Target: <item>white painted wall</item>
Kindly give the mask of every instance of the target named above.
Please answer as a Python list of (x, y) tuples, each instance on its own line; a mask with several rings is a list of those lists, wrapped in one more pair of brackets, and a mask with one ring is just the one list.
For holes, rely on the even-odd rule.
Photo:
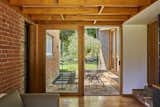
[(160, 13), (160, 0), (158, 0), (156, 1), (148, 7), (144, 9), (132, 17), (123, 23), (126, 24), (149, 24), (157, 20), (158, 17), (157, 17)]
[(139, 89), (144, 88), (144, 87), (147, 83), (147, 25), (123, 25), (123, 94), (132, 94), (132, 89)]

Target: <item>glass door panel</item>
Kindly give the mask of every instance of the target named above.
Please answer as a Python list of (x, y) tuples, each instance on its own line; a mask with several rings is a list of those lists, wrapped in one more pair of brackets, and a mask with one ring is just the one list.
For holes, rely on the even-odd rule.
[(48, 52), (46, 57), (46, 92), (63, 93), (78, 93), (78, 34), (76, 30), (47, 30), (46, 33), (46, 37), (49, 36), (51, 40), (47, 39), (49, 40), (46, 39), (46, 52)]

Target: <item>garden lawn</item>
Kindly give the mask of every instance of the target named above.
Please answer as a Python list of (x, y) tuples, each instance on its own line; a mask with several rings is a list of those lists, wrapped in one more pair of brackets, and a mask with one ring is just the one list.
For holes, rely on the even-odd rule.
[[(74, 63), (75, 64), (71, 63), (69, 64), (65, 64), (64, 63), (63, 68), (62, 67), (62, 65), (60, 65), (60, 69), (64, 69), (62, 70), (66, 71), (77, 71), (78, 69), (78, 64)], [(89, 64), (85, 64), (85, 69), (93, 70), (97, 69), (97, 64), (95, 63), (91, 63)]]

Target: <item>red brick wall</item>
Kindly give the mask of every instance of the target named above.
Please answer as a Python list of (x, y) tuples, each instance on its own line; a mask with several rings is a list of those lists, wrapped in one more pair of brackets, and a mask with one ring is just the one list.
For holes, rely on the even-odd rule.
[(50, 88), (53, 80), (58, 73), (59, 71), (59, 30), (47, 30), (48, 33), (53, 36), (54, 40), (53, 38), (54, 42), (53, 40), (53, 56), (46, 56), (46, 90), (47, 92)]
[(0, 3), (0, 93), (3, 92), (14, 89), (18, 89), (21, 91), (23, 91), (23, 86), (24, 64), (24, 25), (24, 21), (23, 17), (11, 8), (1, 2)]

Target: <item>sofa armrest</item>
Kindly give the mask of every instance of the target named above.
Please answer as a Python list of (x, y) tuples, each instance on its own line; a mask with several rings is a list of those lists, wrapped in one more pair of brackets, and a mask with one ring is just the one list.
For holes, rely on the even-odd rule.
[(59, 95), (57, 94), (51, 94), (41, 93), (39, 94), (25, 94), (21, 95), (24, 105), (24, 107), (59, 107)]

